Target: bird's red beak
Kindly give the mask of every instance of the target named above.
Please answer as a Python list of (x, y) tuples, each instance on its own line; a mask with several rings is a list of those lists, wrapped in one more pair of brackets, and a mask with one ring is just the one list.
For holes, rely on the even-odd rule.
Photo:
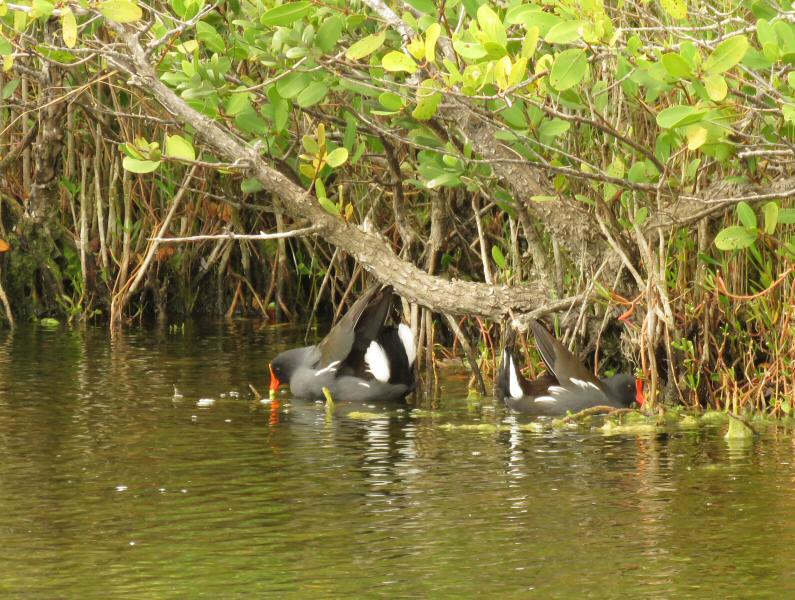
[(636, 402), (641, 408), (646, 401), (644, 390), (644, 385), (642, 379), (636, 379)]
[(270, 391), (274, 393), (278, 391), (281, 385), (280, 381), (273, 371), (272, 365), (269, 364), (269, 369), (271, 377), (270, 382)]

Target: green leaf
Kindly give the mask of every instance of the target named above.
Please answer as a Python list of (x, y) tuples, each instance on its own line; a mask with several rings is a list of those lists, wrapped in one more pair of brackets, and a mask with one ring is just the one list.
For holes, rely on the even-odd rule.
[(457, 54), (466, 60), (473, 61), (477, 61), (486, 57), (488, 53), (479, 42), (467, 42), (459, 40), (455, 40), (453, 43), (453, 48)]
[(123, 167), (124, 169), (133, 173), (143, 174), (155, 171), (160, 165), (160, 161), (140, 160), (128, 156), (123, 159)]
[(367, 56), (379, 49), (383, 44), (385, 40), (385, 32), (382, 32), (368, 36), (350, 46), (346, 53), (346, 57), (350, 60), (358, 60)]
[(212, 52), (223, 53), (226, 49), (226, 45), (224, 39), (215, 29), (212, 25), (203, 21), (199, 21), (196, 25), (197, 39), (206, 45)]
[(119, 23), (128, 23), (137, 21), (141, 19), (143, 15), (141, 8), (133, 1), (127, 0), (107, 0), (99, 4), (99, 12), (107, 19)]
[(417, 69), (417, 65), (411, 57), (399, 51), (391, 51), (384, 56), (382, 60), (382, 65), (385, 70), (392, 72), (407, 72), (411, 74), (415, 73)]
[(662, 63), (669, 75), (673, 77), (685, 79), (691, 78), (693, 74), (690, 66), (686, 60), (682, 56), (677, 53), (665, 53), (661, 59)]
[(660, 3), (665, 11), (673, 18), (678, 20), (685, 19), (688, 15), (686, 0), (660, 0)]
[(755, 229), (750, 229), (740, 226), (730, 226), (720, 231), (717, 235), (714, 241), (717, 248), (724, 251), (729, 251), (747, 248), (753, 244), (757, 238), (757, 233)]
[(402, 110), (405, 104), (404, 99), (400, 95), (390, 92), (383, 92), (378, 98), (380, 104), (385, 108), (390, 111), (396, 112)]
[(309, 107), (319, 102), (324, 99), (329, 89), (323, 81), (315, 81), (302, 91), (296, 98), (296, 103), (303, 108)]
[(279, 80), (276, 84), (276, 89), (280, 97), (284, 99), (290, 99), (295, 97), (299, 94), (310, 84), (311, 77), (307, 72), (298, 71), (290, 74)]
[(714, 101), (717, 102), (724, 100), (727, 94), (728, 90), (727, 84), (725, 79), (721, 74), (707, 74), (704, 80), (705, 89), (709, 98)]
[(784, 224), (795, 224), (795, 208), (779, 208), (778, 213), (777, 223)]
[(438, 89), (438, 84), (434, 81), (430, 79), (426, 79), (421, 84), (417, 90), (416, 100), (418, 104), (412, 112), (412, 116), (416, 119), (420, 121), (428, 120), (435, 115), (442, 100), (442, 95)]
[(444, 186), (453, 187), (460, 185), (461, 181), (458, 173), (446, 172), (441, 173), (441, 174), (426, 182), (426, 188), (433, 189)]
[(263, 190), (264, 188), (258, 180), (254, 178), (246, 178), (241, 183), (241, 191), (247, 194), (251, 193), (255, 193)]
[(779, 208), (777, 202), (769, 202), (764, 205), (763, 211), (765, 227), (765, 231), (768, 235), (772, 235), (775, 231), (778, 221)]
[(339, 207), (332, 201), (325, 197), (322, 197), (317, 199), (321, 206), (329, 213), (336, 216), (340, 216)]
[(504, 48), (507, 42), (506, 30), (499, 17), (489, 5), (489, 3), (484, 3), (477, 9), (477, 20), (481, 30), (486, 37), (484, 41), (493, 43)]
[(77, 25), (75, 16), (70, 8), (66, 7), (61, 17), (62, 23), (62, 36), (66, 47), (70, 48), (74, 48), (77, 40)]
[(723, 41), (707, 59), (704, 64), (704, 71), (715, 74), (725, 72), (733, 67), (742, 60), (749, 48), (749, 43), (745, 35), (739, 35)]
[(501, 249), (498, 245), (493, 245), (491, 249), (492, 258), (499, 268), (503, 271), (506, 267), (506, 260), (504, 255)]
[(586, 25), (585, 21), (576, 20), (574, 21), (564, 21), (555, 25), (549, 30), (544, 38), (545, 42), (552, 44), (567, 44), (581, 39)]
[(180, 135), (172, 135), (166, 137), (165, 153), (167, 157), (190, 161), (195, 161), (196, 157), (195, 151), (191, 143)]
[(545, 143), (550, 143), (554, 138), (559, 136), (566, 132), (570, 129), (570, 122), (557, 118), (556, 118), (542, 122), (538, 129), (538, 135), (541, 141)]
[(250, 96), (250, 92), (244, 92), (240, 93), (232, 93), (226, 100), (224, 111), (227, 115), (234, 116), (242, 112), (245, 108), (250, 106), (249, 100)]
[(675, 105), (664, 110), (657, 114), (656, 121), (659, 127), (666, 129), (672, 129), (695, 123), (701, 120), (707, 111), (692, 106), (682, 105)]
[(348, 151), (343, 147), (339, 147), (341, 148), (337, 148), (327, 155), (325, 159), (326, 164), (333, 168), (337, 168), (346, 162), (348, 158)]
[[(55, 9), (55, 5), (47, 0), (33, 0), (32, 5), (32, 10), (30, 14), (30, 18), (37, 18), (41, 16), (51, 16)], [(23, 12), (21, 11), (15, 11), (18, 12)]]
[(757, 219), (754, 211), (748, 203), (744, 202), (740, 202), (737, 206), (736, 211), (741, 223), (747, 228), (752, 229), (757, 228)]
[(341, 35), (343, 28), (343, 21), (340, 16), (336, 15), (324, 20), (317, 32), (315, 43), (320, 50), (325, 53), (329, 53), (336, 45)]
[(50, 317), (47, 317), (40, 319), (39, 324), (44, 327), (56, 327), (60, 325), (60, 323), (57, 319)]
[(571, 88), (580, 83), (587, 73), (588, 63), (584, 50), (577, 48), (564, 51), (555, 58), (549, 77), (550, 84), (556, 91), (563, 91)]
[(288, 26), (307, 15), (312, 10), (312, 3), (308, 1), (301, 1), (284, 4), (267, 10), (260, 18), (261, 25), (266, 26)]

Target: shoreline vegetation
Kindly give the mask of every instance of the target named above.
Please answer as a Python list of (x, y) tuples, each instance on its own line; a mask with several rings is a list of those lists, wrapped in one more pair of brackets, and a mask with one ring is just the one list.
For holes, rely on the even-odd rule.
[(415, 332), (425, 392), (432, 393), (441, 363), (461, 357), (472, 370), (470, 386), (485, 395), (507, 336), (517, 336), (532, 378), (541, 364), (526, 331), (528, 319), (542, 317), (601, 374), (633, 369), (646, 380), (649, 404), (790, 417), (795, 396), (795, 173), (795, 22), (769, 1), (691, 6), (684, 2), (526, 2), (338, 0), (209, 4), (201, 0), (64, 2), (34, 0), (0, 5), (0, 328), (31, 320), (106, 323), (113, 330), (150, 316), (173, 326), (192, 316), (253, 316), (268, 324), (332, 321), (372, 278), (394, 285)]

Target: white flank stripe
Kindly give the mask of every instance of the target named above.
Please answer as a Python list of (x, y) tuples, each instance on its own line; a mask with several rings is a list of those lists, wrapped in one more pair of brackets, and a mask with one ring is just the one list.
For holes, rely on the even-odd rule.
[(373, 340), (368, 348), (364, 357), (367, 370), (378, 380), (382, 382), (388, 382), (390, 375), (390, 368), (388, 358), (382, 346)]
[(590, 388), (598, 390), (598, 386), (591, 382), (588, 382), (574, 378), (573, 379), (572, 377), (571, 382), (578, 386), (582, 388)]
[(412, 366), (416, 357), (416, 348), (412, 332), (409, 326), (404, 323), (400, 323), (398, 327), (398, 334), (407, 356), (409, 366)]
[(541, 402), (545, 403), (556, 402), (556, 398), (554, 398), (550, 396), (539, 396), (534, 399), (534, 402)]
[(520, 385), (515, 365), (512, 357), (506, 352), (509, 357), (508, 367), (509, 369), (509, 392), (512, 398), (519, 399), (523, 397), (523, 391)]
[(370, 388), (370, 384), (366, 382), (358, 382), (358, 385), (368, 388)]
[(553, 395), (557, 395), (562, 394), (566, 392), (565, 388), (558, 386), (549, 386), (548, 388), (548, 392), (549, 392)]
[(319, 376), (325, 373), (330, 372), (335, 372), (337, 369), (337, 365), (339, 365), (341, 361), (337, 360), (332, 362), (326, 367), (315, 372), (314, 376)]

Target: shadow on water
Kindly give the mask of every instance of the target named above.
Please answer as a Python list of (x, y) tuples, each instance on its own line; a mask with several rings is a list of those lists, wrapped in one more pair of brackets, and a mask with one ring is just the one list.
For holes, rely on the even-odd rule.
[[(276, 408), (256, 402), (247, 384), (266, 390), (266, 360), (295, 340), (294, 333), (237, 322), (187, 327), (183, 334), (143, 328), (111, 338), (101, 329), (71, 330), (30, 327), (0, 334), (0, 454), (0, 592), (21, 597), (223, 597), (271, 594), (277, 597), (469, 597), (476, 593), (499, 597), (781, 598), (795, 592), (790, 574), (795, 552), (792, 432), (771, 433), (751, 445), (727, 445), (720, 430), (706, 428), (659, 435), (607, 436), (584, 429), (529, 431), (515, 418), (485, 402), (475, 407), (465, 401), (465, 391), (454, 385), (434, 412), (340, 404), (330, 417), (322, 405), (284, 398)], [(497, 432), (444, 428), (442, 424), (507, 424)]]

